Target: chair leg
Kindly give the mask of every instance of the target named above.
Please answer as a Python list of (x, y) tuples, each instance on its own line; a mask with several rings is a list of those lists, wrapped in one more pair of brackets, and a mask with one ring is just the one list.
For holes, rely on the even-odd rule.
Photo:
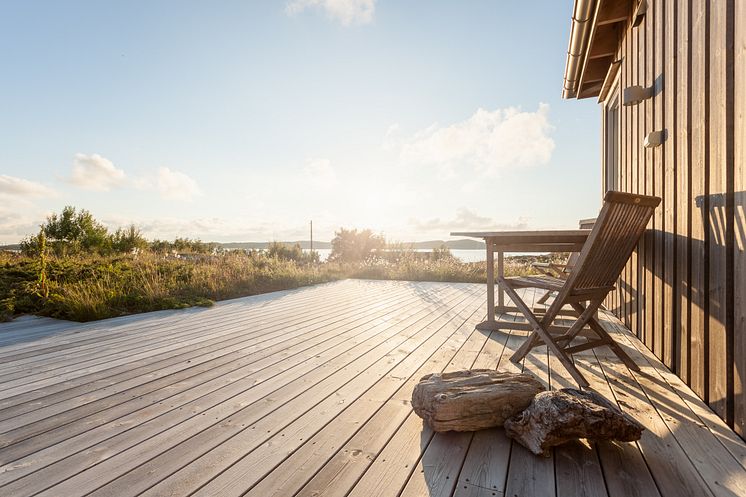
[(523, 342), (523, 343), (515, 353), (511, 356), (510, 360), (515, 363), (520, 362), (530, 351), (530, 350), (539, 345), (539, 337), (535, 331)]
[[(608, 346), (623, 363), (630, 369), (639, 373), (640, 369), (639, 366), (635, 363), (615, 340), (610, 335), (597, 320), (595, 314), (588, 320), (588, 324), (595, 333), (602, 339), (606, 341)], [(571, 305), (575, 310), (581, 313), (586, 309), (581, 303), (576, 303)]]
[[(505, 281), (498, 278), (498, 283), (508, 295), (534, 329), (532, 334), (511, 358), (511, 361), (517, 362), (524, 358), (540, 339), (544, 341), (551, 352), (553, 352), (560, 362), (575, 380), (581, 388), (588, 387), (589, 384), (567, 355), (562, 350), (552, 338), (551, 334), (543, 328), (529, 308), (513, 288), (508, 285)], [(551, 323), (551, 318), (546, 321)]]
[(538, 304), (545, 304), (546, 300), (547, 301), (550, 296), (552, 292), (550, 291), (546, 291), (544, 295), (539, 299), (537, 301)]
[(581, 304), (577, 308), (573, 306), (574, 310), (578, 313), (577, 319), (569, 329), (561, 336), (566, 340), (568, 345), (578, 334), (585, 326), (591, 318), (592, 318), (601, 302), (600, 300), (591, 301), (589, 305), (586, 307)]

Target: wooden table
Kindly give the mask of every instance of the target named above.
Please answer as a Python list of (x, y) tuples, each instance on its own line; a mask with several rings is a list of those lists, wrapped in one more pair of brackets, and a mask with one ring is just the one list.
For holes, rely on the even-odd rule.
[(500, 277), (504, 277), (504, 253), (509, 252), (535, 252), (539, 253), (556, 252), (580, 252), (591, 230), (587, 229), (570, 230), (509, 231), (473, 232), (451, 232), (450, 236), (461, 236), (475, 238), (481, 238), (486, 242), (487, 276), (487, 320), (476, 327), (480, 329), (495, 330), (506, 326), (498, 326), (495, 318), (496, 312), (502, 313), (517, 310), (517, 308), (505, 305), (505, 299), (503, 290), (499, 289), (497, 308), (495, 304), (495, 289), (494, 256), (496, 251), (498, 265), (497, 270)]

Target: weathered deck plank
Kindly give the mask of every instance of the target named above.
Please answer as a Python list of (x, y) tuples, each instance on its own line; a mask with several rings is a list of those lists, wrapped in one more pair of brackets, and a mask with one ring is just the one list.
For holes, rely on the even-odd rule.
[[(643, 369), (635, 375), (604, 349), (579, 354), (575, 361), (594, 389), (646, 424), (650, 430), (639, 443), (572, 444), (555, 449), (551, 458), (537, 458), (505, 437), (502, 428), (462, 434), (433, 434), (412, 412), (408, 399), (421, 374), (472, 367), (519, 369), (507, 359), (523, 340), (526, 332), (480, 332), (473, 328), (485, 313), (482, 285), (353, 280), (227, 302), (211, 309), (156, 313), (81, 325), (31, 319), (0, 325), (0, 495), (254, 495), (261, 496), (432, 495), (453, 496), (558, 495), (626, 496), (743, 495), (746, 488), (746, 444), (615, 319), (604, 314), (603, 321)], [(542, 347), (525, 358), (524, 367), (553, 389), (572, 385), (571, 378)]]
[[(231, 383), (203, 398), (198, 397), (181, 406), (168, 404), (166, 414), (138, 411), (126, 418), (113, 421), (103, 428), (111, 438), (105, 439), (106, 454), (102, 455), (93, 448), (76, 454), (41, 470), (17, 485), (39, 486), (38, 475), (48, 473), (74, 475), (76, 469), (92, 467), (91, 471), (76, 475), (76, 485), (83, 487), (106, 484), (112, 475), (125, 469), (133, 469), (137, 461), (144, 462), (168, 448), (183, 445), (171, 453), (192, 454), (182, 446), (191, 445), (202, 451), (205, 445), (228, 439), (234, 431), (257, 422), (254, 428), (258, 434), (260, 425), (272, 430), (281, 426), (270, 418), (262, 419), (267, 415), (274, 414), (284, 421), (305, 400), (313, 400), (315, 395), (332, 393), (346, 381), (345, 373), (355, 376), (389, 350), (385, 348), (387, 342), (401, 343), (405, 338), (397, 333), (428, 313), (426, 305), (410, 308), (412, 315), (402, 314), (397, 319), (385, 320), (386, 312), (381, 311), (378, 324), (367, 329), (367, 336), (351, 341), (349, 345), (341, 344), (320, 357), (313, 356), (308, 363), (300, 362), (294, 368), (286, 367), (281, 373), (265, 378), (248, 377)], [(66, 447), (59, 445), (53, 447), (56, 458), (64, 456)], [(67, 445), (74, 447), (78, 445), (78, 440), (70, 439)], [(38, 464), (38, 457), (30, 456), (31, 464)], [(340, 375), (339, 367), (349, 366), (348, 370)], [(122, 432), (119, 428), (122, 424), (131, 429)], [(182, 459), (171, 459), (170, 464), (178, 463)], [(72, 485), (69, 480), (59, 486)], [(160, 403), (155, 409), (161, 409)]]

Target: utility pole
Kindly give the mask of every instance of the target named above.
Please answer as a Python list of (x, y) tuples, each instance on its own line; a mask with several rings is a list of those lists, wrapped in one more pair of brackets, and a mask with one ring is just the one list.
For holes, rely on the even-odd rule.
[(313, 251), (313, 222), (311, 219), (310, 224), (310, 248), (311, 254)]

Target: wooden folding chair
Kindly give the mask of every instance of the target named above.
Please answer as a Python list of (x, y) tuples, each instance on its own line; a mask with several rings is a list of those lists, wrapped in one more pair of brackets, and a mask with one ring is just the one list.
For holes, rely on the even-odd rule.
[[(601, 212), (579, 255), (575, 265), (566, 279), (544, 276), (498, 278), (498, 284), (509, 296), (533, 328), (533, 332), (511, 358), (514, 363), (522, 360), (532, 348), (546, 344), (581, 387), (587, 387), (588, 383), (569, 357), (574, 353), (606, 345), (632, 370), (639, 371), (638, 367), (601, 325), (596, 318), (595, 313), (608, 293), (614, 289), (614, 284), (644, 231), (655, 209), (660, 204), (660, 198), (612, 191), (606, 194)], [(543, 315), (535, 315), (515, 291), (519, 288), (536, 288), (557, 292), (557, 296)], [(571, 306), (578, 319), (570, 326), (559, 326), (560, 333), (549, 333), (550, 326), (554, 332), (559, 327), (553, 322), (565, 305)], [(583, 337), (578, 336), (584, 330)]]

